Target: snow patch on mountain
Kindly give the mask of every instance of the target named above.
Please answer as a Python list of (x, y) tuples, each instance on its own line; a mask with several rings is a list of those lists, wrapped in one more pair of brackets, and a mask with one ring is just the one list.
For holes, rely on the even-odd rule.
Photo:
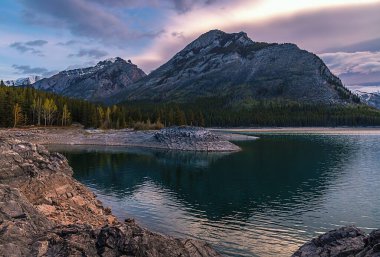
[(14, 80), (8, 80), (4, 81), (4, 84), (7, 86), (26, 86), (31, 85), (38, 81), (42, 79), (42, 77), (41, 76), (34, 75), (27, 77), (23, 78), (19, 78)]

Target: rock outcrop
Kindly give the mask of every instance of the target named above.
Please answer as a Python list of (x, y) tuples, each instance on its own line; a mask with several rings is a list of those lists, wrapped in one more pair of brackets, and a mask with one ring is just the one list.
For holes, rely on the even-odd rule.
[(180, 240), (154, 233), (140, 227), (132, 221), (120, 222), (112, 214), (110, 209), (103, 207), (101, 202), (87, 188), (71, 177), (72, 171), (64, 156), (57, 153), (50, 153), (42, 146), (24, 142), (10, 138), (0, 137), (0, 256), (147, 256), (151, 257), (160, 256), (220, 256), (210, 246), (202, 242), (191, 240)]
[(32, 85), (34, 88), (59, 94), (66, 96), (94, 101), (103, 99), (105, 97), (117, 93), (131, 84), (147, 75), (134, 64), (129, 61), (126, 61), (118, 57), (114, 58), (99, 62), (96, 66), (86, 68), (62, 71), (52, 77), (43, 79), (38, 81)]
[(380, 230), (375, 230), (368, 235), (367, 235), (361, 230), (353, 226), (349, 226), (347, 227), (343, 227), (326, 233), (312, 240), (301, 247), (297, 252), (293, 254), (293, 257), (318, 257), (316, 256), (325, 257), (376, 257), (380, 256)]
[(165, 128), (155, 132), (153, 141), (154, 140), (158, 143), (164, 145), (167, 149), (172, 150), (197, 151), (216, 151), (220, 152), (239, 151), (240, 149), (239, 147), (223, 138), (223, 136), (217, 135), (204, 128), (196, 127), (183, 126), (181, 127), (173, 127)]
[(230, 34), (219, 30), (212, 30), (202, 35), (187, 46), (166, 63), (152, 72), (147, 76), (108, 98), (108, 102), (139, 101), (194, 103), (197, 98), (217, 98), (226, 102), (226, 106), (245, 106), (254, 101), (268, 100), (285, 101), (320, 104), (341, 104), (352, 103), (353, 96), (350, 91), (345, 88), (339, 78), (333, 75), (321, 59), (312, 53), (299, 49), (295, 44), (282, 44), (258, 42), (254, 42), (243, 32)]

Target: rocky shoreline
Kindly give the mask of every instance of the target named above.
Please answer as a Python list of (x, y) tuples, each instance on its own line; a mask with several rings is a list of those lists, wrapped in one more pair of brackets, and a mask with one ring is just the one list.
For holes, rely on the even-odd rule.
[(104, 207), (91, 191), (77, 181), (72, 178), (72, 170), (65, 157), (58, 153), (51, 153), (42, 146), (9, 137), (0, 137), (0, 256), (145, 256), (149, 257), (170, 256), (221, 256), (207, 244), (203, 242), (193, 240), (177, 239), (151, 232), (139, 226), (132, 220), (121, 222), (114, 217), (110, 209)]
[(291, 256), (294, 257), (314, 257), (318, 256), (323, 257), (380, 257), (380, 229), (372, 231), (369, 235), (354, 226), (347, 226), (326, 233), (314, 239), (300, 247), (298, 251)]
[[(210, 257), (221, 256), (207, 243), (195, 240), (178, 239), (148, 231), (129, 219), (122, 222), (117, 219), (109, 208), (105, 208), (91, 191), (72, 177), (72, 170), (64, 156), (58, 153), (50, 153), (44, 146), (19, 140), (9, 135), (5, 137), (0, 135), (0, 256), (145, 256), (154, 257), (165, 256), (169, 257), (180, 256)], [(368, 234), (353, 226), (348, 226), (328, 232), (308, 242), (299, 248), (292, 256), (297, 257), (327, 256), (346, 257), (380, 257), (380, 230), (375, 230)]]
[(156, 131), (137, 131), (129, 129), (113, 130), (87, 130), (80, 128), (70, 127), (72, 128), (37, 128), (15, 129), (0, 129), (0, 136), (7, 137), (11, 137), (37, 144), (48, 145), (52, 144), (63, 145), (93, 145), (116, 146), (124, 146), (143, 147), (172, 150), (195, 151), (224, 152), (233, 152), (241, 150), (238, 146), (229, 141), (253, 140), (257, 139), (256, 137), (230, 133), (214, 132), (203, 128), (191, 127), (171, 127)]

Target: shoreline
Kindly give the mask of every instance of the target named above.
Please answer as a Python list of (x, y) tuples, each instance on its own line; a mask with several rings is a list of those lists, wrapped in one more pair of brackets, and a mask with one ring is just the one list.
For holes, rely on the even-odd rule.
[(246, 133), (259, 134), (257, 135), (264, 134), (296, 134), (305, 135), (309, 134), (334, 135), (380, 135), (380, 127), (261, 127), (259, 128), (210, 128), (210, 130), (214, 132), (227, 133)]
[(222, 256), (206, 243), (198, 240), (176, 238), (153, 232), (140, 226), (132, 219), (127, 219), (123, 222), (119, 220), (112, 214), (112, 210), (103, 205), (92, 191), (72, 177), (73, 172), (66, 158), (61, 154), (48, 151), (44, 146), (16, 139), (11, 136), (0, 135), (0, 256), (103, 256), (172, 257), (182, 256), (187, 257), (213, 257)]
[(258, 138), (256, 137), (238, 134), (219, 132), (214, 132), (208, 129), (187, 127), (177, 127), (158, 130), (137, 131), (130, 129), (111, 130), (89, 129), (85, 129), (73, 127), (64, 128), (56, 127), (33, 127), (29, 128), (14, 128), (0, 129), (0, 136), (11, 136), (25, 141), (43, 145), (85, 145), (114, 146), (135, 147), (172, 150), (210, 152), (234, 152), (242, 150), (230, 141), (237, 141), (254, 140)]
[[(80, 255), (91, 256), (122, 256), (157, 257), (164, 256), (173, 257), (177, 256), (192, 257), (216, 257), (221, 255), (205, 242), (189, 239), (180, 239), (152, 232), (140, 226), (132, 219), (127, 219), (123, 222), (119, 220), (112, 214), (112, 210), (104, 206), (92, 191), (72, 177), (73, 172), (65, 157), (58, 153), (50, 152), (43, 146), (16, 139), (10, 134), (0, 134), (0, 228), (2, 232), (0, 236), (0, 255), (9, 256), (10, 252), (17, 256), (76, 256)], [(315, 256), (316, 252), (326, 254), (333, 252), (337, 254), (348, 252), (352, 253), (356, 256), (377, 256), (380, 239), (380, 230), (375, 230), (368, 234), (354, 227), (349, 226), (330, 231), (302, 245), (293, 255), (294, 257), (307, 256)]]

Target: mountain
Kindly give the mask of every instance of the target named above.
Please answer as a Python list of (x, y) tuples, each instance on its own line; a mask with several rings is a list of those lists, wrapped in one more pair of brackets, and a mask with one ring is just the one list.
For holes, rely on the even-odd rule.
[(345, 88), (339, 78), (333, 75), (320, 58), (314, 54), (300, 49), (295, 44), (282, 44), (254, 42), (243, 32), (229, 34), (219, 30), (212, 30), (202, 35), (187, 46), (166, 63), (142, 79), (130, 85), (108, 99), (109, 102), (135, 101), (140, 100), (159, 102), (191, 102), (198, 98), (212, 97), (227, 98), (229, 104), (237, 104), (248, 103), (258, 100), (278, 100), (320, 104), (344, 104), (352, 102), (355, 97), (350, 91)]
[(40, 80), (33, 84), (34, 88), (59, 94), (70, 97), (96, 101), (103, 99), (103, 98), (117, 93), (126, 88), (131, 84), (147, 75), (134, 64), (129, 61), (128, 62), (118, 57), (99, 62), (96, 66), (80, 69), (69, 70), (63, 71), (51, 77)]
[(362, 102), (366, 103), (366, 104), (375, 108), (380, 109), (380, 92), (368, 92), (356, 91), (356, 92), (359, 96)]
[(24, 78), (20, 78), (15, 80), (10, 80), (4, 81), (4, 84), (7, 86), (27, 86), (31, 85), (36, 82), (42, 79), (42, 77), (35, 75)]

